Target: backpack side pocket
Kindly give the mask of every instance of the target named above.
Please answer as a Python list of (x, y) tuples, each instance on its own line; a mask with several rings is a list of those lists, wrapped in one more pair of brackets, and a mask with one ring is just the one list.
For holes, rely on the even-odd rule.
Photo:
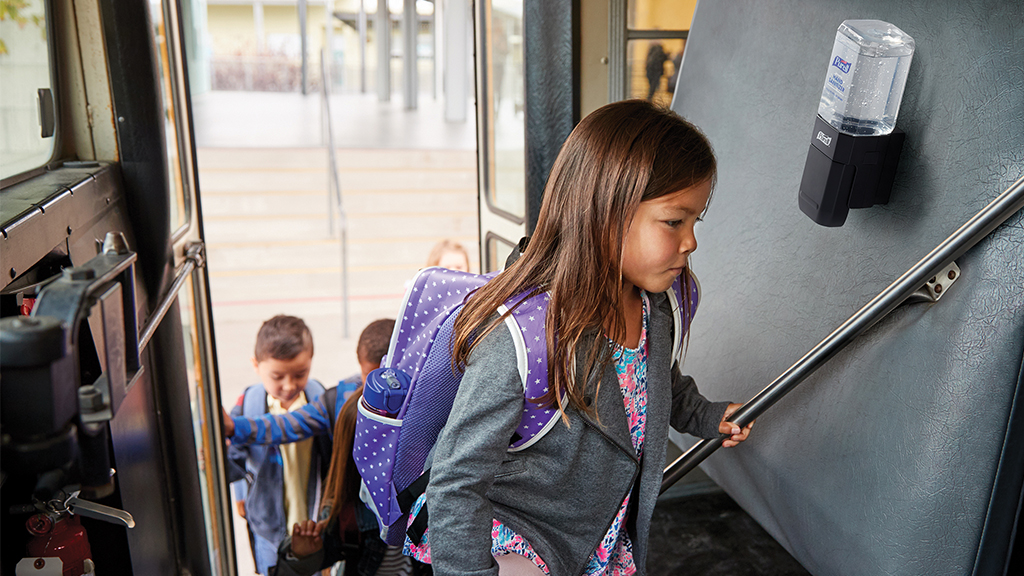
[(381, 538), (386, 538), (387, 527), (393, 524), (401, 515), (392, 479), (394, 467), (394, 447), (397, 442), (403, 420), (382, 416), (369, 411), (359, 402), (355, 436), (353, 442), (353, 458), (361, 477), (360, 498), (377, 517), (382, 528)]

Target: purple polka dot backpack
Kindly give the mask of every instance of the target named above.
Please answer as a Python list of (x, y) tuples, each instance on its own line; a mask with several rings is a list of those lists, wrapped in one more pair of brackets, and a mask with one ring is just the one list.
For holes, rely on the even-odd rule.
[[(425, 491), (429, 478), (429, 455), (448, 418), (462, 375), (452, 371), (451, 344), (455, 319), (466, 298), (497, 274), (479, 275), (432, 267), (421, 270), (414, 278), (406, 294), (381, 368), (368, 375), (359, 407), (352, 453), (361, 477), (360, 498), (377, 517), (382, 539), (390, 545), (401, 545), (404, 541), (408, 516), (414, 502)], [(550, 299), (548, 293), (515, 295), (497, 310), (502, 313), (512, 310), (503, 322), (513, 337), (525, 399), (521, 423), (510, 441), (509, 452), (525, 450), (542, 438), (559, 421), (559, 410), (532, 402), (547, 392), (548, 359), (544, 323)], [(674, 333), (678, 335), (672, 357), (678, 357), (682, 340), (697, 305), (698, 287), (692, 274), (686, 283), (690, 291), (689, 306), (682, 306), (682, 280), (678, 277), (668, 293), (675, 311)], [(412, 540), (418, 543), (427, 523), (425, 505), (407, 530)]]

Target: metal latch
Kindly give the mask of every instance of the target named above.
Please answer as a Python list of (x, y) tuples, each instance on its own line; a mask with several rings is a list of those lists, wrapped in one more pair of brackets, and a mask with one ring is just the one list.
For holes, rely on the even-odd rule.
[(75, 515), (97, 519), (131, 528), (135, 527), (135, 522), (131, 514), (126, 511), (84, 500), (78, 498), (79, 491), (73, 491), (64, 503), (64, 505), (68, 513)]

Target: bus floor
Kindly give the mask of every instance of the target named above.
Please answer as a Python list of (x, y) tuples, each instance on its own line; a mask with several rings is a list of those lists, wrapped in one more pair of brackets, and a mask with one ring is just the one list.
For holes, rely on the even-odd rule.
[(653, 576), (802, 576), (810, 574), (800, 564), (730, 497), (698, 468), (689, 474), (662, 495), (655, 508), (650, 535), (647, 572)]

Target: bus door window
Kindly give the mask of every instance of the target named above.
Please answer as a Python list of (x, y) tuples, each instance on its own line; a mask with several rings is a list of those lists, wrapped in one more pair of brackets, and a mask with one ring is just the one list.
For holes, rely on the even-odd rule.
[(3, 16), (0, 20), (0, 92), (0, 180), (6, 181), (10, 178), (45, 166), (54, 155), (56, 126), (52, 73), (53, 60), (48, 39), (47, 6), (45, 0), (0, 0)]
[(178, 26), (176, 21), (179, 7), (176, 0), (149, 0), (150, 15), (154, 47), (159, 63), (159, 79), (164, 111), (164, 126), (168, 167), (168, 185), (172, 195), (170, 203), (170, 227), (176, 240), (184, 234), (190, 222), (191, 172), (191, 152), (189, 128), (185, 114), (185, 83), (182, 65), (182, 54), (179, 38), (176, 34)]

